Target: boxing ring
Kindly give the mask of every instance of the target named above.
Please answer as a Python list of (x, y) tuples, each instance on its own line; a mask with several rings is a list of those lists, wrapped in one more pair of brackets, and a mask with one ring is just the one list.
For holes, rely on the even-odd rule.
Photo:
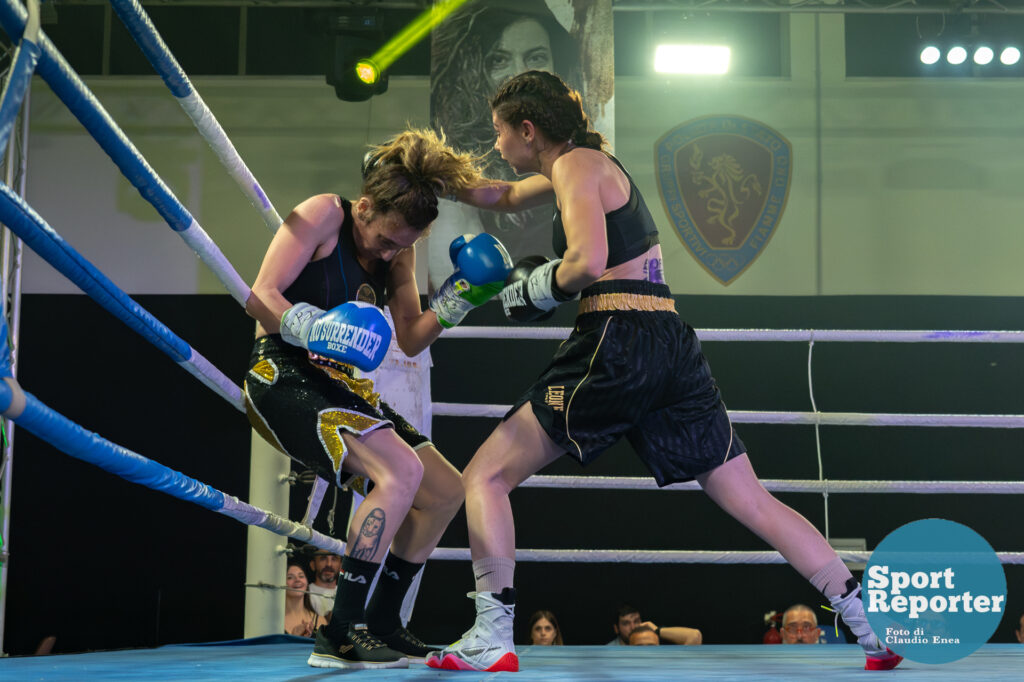
[[(145, 160), (38, 27), (38, 2), (30, 1), (27, 9), (13, 0), (1, 0), (0, 23), (8, 35), (21, 41), (0, 108), (0, 147), (5, 146), (33, 72), (41, 76), (166, 222), (216, 275), (235, 301), (243, 306), (251, 291), (223, 254)], [(521, 647), (521, 680), (616, 679), (706, 679), (787, 678), (801, 674), (861, 680), (863, 655), (856, 645), (789, 647), (710, 645), (699, 647), (630, 648), (628, 657), (617, 647)], [(296, 522), (255, 506), (102, 438), (58, 413), (18, 385), (11, 349), (5, 342), (0, 359), (0, 411), (19, 426), (70, 455), (130, 481), (258, 527), (343, 554), (344, 544), (312, 529), (311, 522), (327, 485), (315, 483), (305, 520)], [(141, 676), (163, 679), (288, 679), (312, 674), (305, 662), (310, 641), (277, 635), (235, 642), (167, 646), (156, 649), (0, 660), (0, 679), (137, 679)], [(187, 343), (131, 299), (68, 243), (6, 183), (0, 183), (0, 222), (91, 297), (232, 406), (244, 412), (242, 390)], [(808, 344), (808, 379), (812, 405), (811, 412), (730, 411), (734, 423), (1003, 428), (1024, 429), (1024, 415), (874, 414), (820, 412), (814, 403), (811, 358), (816, 342), (959, 343), (1023, 343), (1024, 332), (753, 330), (697, 330), (702, 341), (788, 341)], [(112, 0), (112, 6), (271, 230), (281, 222), (279, 216), (135, 0)], [(960, 481), (834, 481), (821, 476), (820, 447), (818, 480), (764, 480), (768, 490), (823, 494), (856, 493), (1024, 494), (1024, 482)], [(518, 561), (654, 563), (784, 563), (777, 552), (747, 552), (526, 549), (517, 550)], [(898, 669), (901, 679), (935, 678), (935, 674), (960, 679), (1017, 679), (1024, 660), (1024, 648), (992, 643), (963, 660), (934, 668), (908, 662)], [(607, 490), (655, 490), (650, 479), (589, 476), (534, 476), (523, 486)], [(443, 338), (564, 339), (569, 330), (556, 328), (467, 327), (446, 332)], [(366, 672), (376, 679), (492, 678), (494, 674), (449, 673), (420, 668)], [(433, 403), (434, 416), (491, 417), (503, 415), (507, 406)], [(433, 560), (468, 560), (468, 548), (437, 548)], [(998, 547), (1003, 564), (1024, 564), (1024, 551)], [(839, 552), (845, 561), (866, 562), (870, 552)], [(669, 485), (668, 491), (698, 491), (696, 483)]]
[(789, 680), (801, 678), (839, 680), (891, 679), (920, 680), (1010, 681), (1020, 679), (1020, 645), (1003, 644), (987, 645), (966, 659), (936, 667), (910, 663), (887, 673), (869, 673), (850, 663), (864, 657), (857, 645), (788, 646), (730, 645), (631, 647), (625, 657), (621, 647), (589, 646), (517, 647), (521, 668), (517, 673), (476, 673), (440, 671), (420, 666), (402, 670), (380, 670), (343, 673), (314, 673), (304, 668), (310, 645), (298, 637), (277, 636), (206, 645), (172, 645), (153, 650), (104, 652), (75, 655), (0, 660), (0, 677), (68, 682), (85, 679), (118, 681), (138, 679), (140, 669), (156, 680), (180, 681), (321, 680), (357, 677), (388, 682), (411, 680), (483, 680), (504, 679), (528, 682), (583, 680), (715, 680), (741, 682), (752, 679)]

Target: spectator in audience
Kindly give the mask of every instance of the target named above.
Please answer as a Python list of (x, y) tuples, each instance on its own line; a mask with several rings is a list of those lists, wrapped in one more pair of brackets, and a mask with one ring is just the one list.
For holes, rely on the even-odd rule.
[(782, 630), (781, 635), (783, 644), (819, 644), (821, 632), (818, 626), (816, 617), (812, 609), (802, 604), (795, 604), (784, 612), (782, 620)]
[(1024, 614), (1021, 614), (1019, 621), (1020, 629), (1015, 630), (1016, 637), (1019, 643), (1024, 644)]
[(700, 631), (693, 628), (677, 626), (660, 628), (652, 622), (642, 620), (638, 609), (629, 605), (623, 605), (617, 610), (613, 629), (617, 636), (607, 645), (630, 645), (630, 634), (636, 628), (642, 625), (649, 627), (656, 634), (660, 640), (670, 644), (691, 645), (698, 645), (702, 643), (702, 635)]
[(536, 645), (564, 645), (562, 633), (555, 615), (551, 611), (543, 610), (539, 610), (532, 615), (529, 621), (529, 628), (531, 644)]
[(53, 653), (53, 649), (58, 638), (54, 635), (50, 635), (43, 638), (39, 643), (33, 655), (49, 655)]
[(288, 565), (286, 586), (285, 633), (305, 637), (312, 637), (315, 629), (326, 620), (313, 609), (308, 588), (308, 579), (305, 571), (301, 565), (292, 563)]
[(628, 644), (633, 646), (660, 645), (661, 641), (656, 631), (647, 625), (639, 625), (630, 632)]
[(314, 610), (324, 621), (329, 620), (330, 614), (333, 609), (337, 586), (337, 581), (341, 563), (341, 556), (318, 548), (309, 563), (315, 581), (307, 586), (311, 596), (311, 602)]

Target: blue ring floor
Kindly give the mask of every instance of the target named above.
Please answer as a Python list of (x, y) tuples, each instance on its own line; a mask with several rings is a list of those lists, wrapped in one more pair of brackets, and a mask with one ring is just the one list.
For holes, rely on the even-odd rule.
[(307, 640), (277, 636), (206, 645), (174, 645), (151, 649), (0, 659), (0, 680), (34, 681), (125, 680), (307, 681), (348, 678), (390, 682), (398, 680), (474, 680), (511, 679), (519, 682), (561, 680), (791, 680), (796, 679), (863, 680), (874, 678), (909, 680), (1024, 680), (1024, 644), (987, 644), (965, 659), (937, 666), (905, 661), (895, 671), (871, 672), (863, 670), (864, 656), (857, 645), (726, 645), (638, 647), (576, 646), (549, 647), (519, 646), (520, 673), (478, 673), (438, 671), (417, 663), (405, 670), (326, 671), (309, 667), (306, 663), (312, 644)]

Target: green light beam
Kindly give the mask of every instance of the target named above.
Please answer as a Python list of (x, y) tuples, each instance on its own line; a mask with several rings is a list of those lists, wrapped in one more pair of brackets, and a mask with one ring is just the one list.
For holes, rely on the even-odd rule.
[(468, 0), (444, 0), (432, 6), (411, 22), (376, 52), (370, 60), (382, 73), (431, 31), (438, 24)]

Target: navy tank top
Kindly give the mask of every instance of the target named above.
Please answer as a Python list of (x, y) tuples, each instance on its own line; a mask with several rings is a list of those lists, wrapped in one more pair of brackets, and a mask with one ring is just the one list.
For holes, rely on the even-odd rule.
[(328, 310), (348, 301), (360, 301), (383, 308), (387, 300), (386, 280), (389, 267), (387, 262), (377, 261), (372, 272), (366, 271), (357, 260), (353, 232), (353, 222), (350, 202), (342, 198), (342, 206), (345, 216), (339, 231), (338, 245), (330, 255), (308, 263), (295, 280), (283, 293), (284, 297), (292, 303), (306, 302)]
[[(609, 153), (608, 157), (623, 171), (629, 183), (630, 191), (628, 202), (617, 209), (605, 214), (608, 246), (608, 256), (606, 267), (612, 267), (624, 263), (645, 253), (659, 242), (658, 232), (653, 219), (639, 191), (629, 174), (617, 159)], [(567, 249), (567, 241), (560, 211), (556, 206), (553, 218), (553, 233), (552, 242), (554, 253), (561, 258)]]

